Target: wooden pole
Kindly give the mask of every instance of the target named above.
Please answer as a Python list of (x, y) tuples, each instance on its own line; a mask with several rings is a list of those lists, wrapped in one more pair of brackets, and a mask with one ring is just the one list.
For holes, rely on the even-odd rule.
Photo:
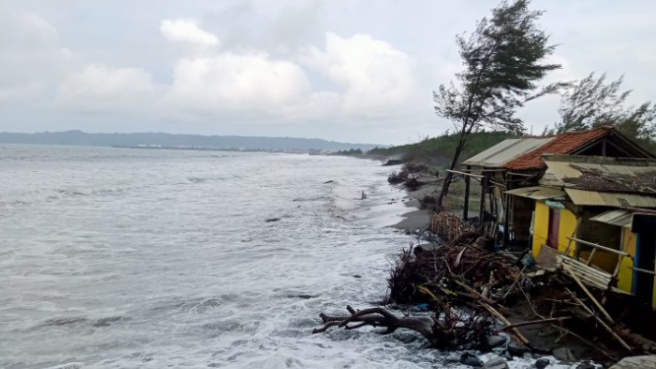
[[(470, 176), (465, 176), (465, 189), (464, 202), (463, 215), (463, 219), (466, 220), (468, 219), (469, 207), (470, 187), (470, 183), (471, 179)], [(467, 166), (466, 169), (468, 173), (471, 169), (471, 166)]]
[(497, 318), (506, 326), (510, 328), (519, 340), (525, 345), (530, 347), (530, 341), (515, 327), (509, 327), (513, 325), (513, 324), (504, 317), (504, 316), (491, 306), (485, 303), (480, 304), (491, 314)]
[[(509, 195), (504, 192), (505, 205), (503, 210), (504, 212), (504, 224), (503, 241), (503, 245), (507, 247), (510, 242), (510, 229), (509, 231), (510, 223), (511, 209), (514, 202), (510, 195)], [(506, 185), (507, 183), (506, 191), (511, 190), (512, 188), (512, 183), (510, 174), (506, 172)]]
[(625, 348), (630, 352), (634, 350), (618, 335), (600, 318), (572, 292), (568, 290), (572, 296), (582, 308), (596, 319), (615, 339)]
[(537, 320), (519, 323), (508, 325), (502, 328), (500, 330), (504, 330), (525, 326), (543, 324), (557, 322), (561, 322), (561, 321), (570, 319), (573, 317), (559, 317), (557, 318), (549, 318), (541, 320)]
[(488, 179), (485, 175), (481, 180), (481, 196), (480, 203), (479, 216), (480, 225), (479, 227), (481, 232), (484, 228), (484, 224), (485, 206), (485, 197), (487, 189), (487, 183)]

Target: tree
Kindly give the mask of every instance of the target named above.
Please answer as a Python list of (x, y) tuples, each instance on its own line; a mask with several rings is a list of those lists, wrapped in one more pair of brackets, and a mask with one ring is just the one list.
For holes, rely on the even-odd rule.
[[(516, 0), (511, 2), (505, 1), (492, 10), (492, 18), (479, 20), (475, 31), (467, 38), (465, 34), (456, 36), (459, 52), (464, 64), (464, 70), (456, 75), (456, 82), (451, 82), (448, 86), (442, 85), (434, 92), (435, 110), (438, 116), (451, 120), (455, 127), (459, 140), (451, 161), (450, 170), (455, 168), (465, 147), (470, 134), (485, 127), (512, 132), (520, 132), (524, 131), (523, 122), (515, 116), (515, 111), (528, 101), (556, 90), (560, 85), (548, 86), (535, 93), (538, 88), (536, 83), (550, 71), (560, 68), (558, 64), (542, 63), (545, 58), (553, 53), (555, 46), (548, 45), (549, 36), (537, 26), (537, 21), (544, 12), (528, 10), (529, 0)], [(448, 171), (438, 202), (440, 208), (451, 184), (452, 174)]]
[(656, 118), (656, 105), (648, 101), (638, 106), (624, 106), (632, 90), (621, 92), (621, 86), (623, 82), (623, 77), (609, 83), (606, 82), (606, 73), (596, 78), (594, 72), (564, 91), (559, 108), (559, 113), (562, 121), (556, 124), (556, 128), (559, 133), (565, 132), (586, 130), (605, 125), (611, 125), (617, 128), (621, 132), (634, 139), (650, 141), (654, 139)]

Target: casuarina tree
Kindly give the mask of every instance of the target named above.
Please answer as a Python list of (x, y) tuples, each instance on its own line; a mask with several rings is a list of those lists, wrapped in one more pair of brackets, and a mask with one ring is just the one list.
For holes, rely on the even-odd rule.
[[(537, 22), (544, 12), (529, 10), (530, 0), (516, 0), (510, 2), (505, 0), (495, 8), (490, 19), (485, 18), (479, 21), (474, 33), (458, 35), (456, 38), (464, 68), (449, 85), (442, 85), (434, 92), (435, 110), (437, 115), (453, 122), (459, 138), (450, 166), (451, 171), (456, 168), (470, 133), (486, 128), (516, 132), (522, 132), (524, 128), (522, 120), (515, 116), (516, 111), (528, 101), (556, 90), (560, 85), (551, 85), (540, 88), (538, 82), (550, 71), (560, 68), (560, 65), (546, 62), (546, 58), (553, 53), (555, 47), (549, 44), (549, 37), (539, 26)], [(437, 204), (441, 207), (452, 180), (452, 173), (448, 172)]]
[(585, 78), (573, 84), (564, 91), (559, 110), (562, 121), (556, 124), (556, 129), (560, 132), (587, 130), (598, 126), (611, 125), (631, 138), (646, 142), (653, 141), (656, 129), (656, 105), (648, 101), (638, 106), (627, 106), (626, 101), (632, 90), (621, 91), (623, 78), (610, 82), (606, 82), (606, 74), (596, 77), (593, 72)]

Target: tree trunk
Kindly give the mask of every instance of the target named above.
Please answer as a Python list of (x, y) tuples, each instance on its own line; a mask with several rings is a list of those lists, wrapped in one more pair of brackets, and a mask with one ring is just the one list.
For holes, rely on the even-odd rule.
[(444, 181), (437, 203), (437, 208), (439, 212), (444, 208), (443, 203), (444, 198), (447, 196), (450, 185), (452, 181), (453, 175), (451, 171), (455, 169), (457, 165), (460, 155), (461, 155), (465, 145), (467, 132), (463, 131), (461, 134), (461, 138), (459, 143), (455, 150), (449, 169), (446, 174)]

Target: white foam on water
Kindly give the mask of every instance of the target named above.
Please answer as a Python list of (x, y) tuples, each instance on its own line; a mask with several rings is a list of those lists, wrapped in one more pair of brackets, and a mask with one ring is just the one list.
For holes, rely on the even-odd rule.
[[(344, 313), (347, 303), (359, 308), (384, 299), (389, 260), (413, 239), (385, 227), (398, 221), (407, 208), (400, 202), (389, 201), (404, 195), (386, 183), (388, 169), (375, 162), (348, 158), (290, 155), (133, 150), (121, 149), (5, 146), (0, 152), (0, 245), (0, 366), (12, 368), (160, 368), (164, 367), (271, 368), (432, 368), (447, 358), (438, 351), (422, 349), (423, 341), (409, 332), (382, 337), (369, 330), (352, 331), (332, 330), (324, 334), (311, 335), (312, 328), (320, 326), (319, 312)], [(368, 199), (360, 199), (363, 189)]]

